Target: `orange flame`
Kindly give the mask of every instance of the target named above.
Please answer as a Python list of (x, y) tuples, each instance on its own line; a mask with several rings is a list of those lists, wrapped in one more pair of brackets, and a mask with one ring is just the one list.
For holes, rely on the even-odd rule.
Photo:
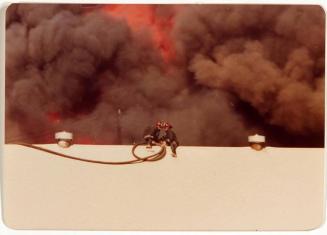
[(159, 49), (162, 56), (165, 61), (168, 62), (174, 57), (174, 50), (173, 45), (169, 36), (171, 29), (173, 25), (173, 16), (167, 17), (157, 17), (155, 13), (156, 5), (144, 5), (122, 4), (118, 4), (116, 5), (105, 5), (104, 10), (109, 13), (113, 17), (126, 19), (127, 23), (133, 31), (139, 31), (143, 29), (147, 29), (151, 31), (153, 41), (156, 47)]
[(47, 115), (47, 119), (50, 120), (48, 121), (54, 124), (60, 123), (61, 119), (60, 113), (58, 112), (49, 112), (45, 115)]
[(74, 138), (74, 143), (79, 144), (94, 144), (95, 142), (93, 139), (87, 136), (76, 136), (75, 140)]

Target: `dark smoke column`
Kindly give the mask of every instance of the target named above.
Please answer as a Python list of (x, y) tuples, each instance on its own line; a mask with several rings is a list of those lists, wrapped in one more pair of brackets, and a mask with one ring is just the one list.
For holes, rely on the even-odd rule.
[[(60, 129), (70, 129), (83, 134), (82, 142), (89, 142), (94, 137), (94, 143), (115, 144), (131, 143), (155, 117), (167, 117), (173, 124), (183, 145), (199, 146), (244, 146), (248, 135), (255, 132), (264, 134), (274, 146), (293, 147), (324, 146), (325, 18), (324, 10), (318, 6), (274, 5), (156, 5), (148, 6), (130, 5), (126, 8), (122, 5), (100, 5), (60, 4), (13, 4), (7, 9), (6, 33), (6, 141), (19, 138), (30, 143), (47, 143), (52, 140), (52, 135), (59, 127), (52, 119), (52, 114), (60, 113)], [(167, 39), (173, 55), (167, 62), (160, 46)], [(38, 137), (33, 134), (50, 132), (51, 136)], [(124, 108), (123, 117), (118, 109)], [(229, 105), (235, 103), (234, 108)]]

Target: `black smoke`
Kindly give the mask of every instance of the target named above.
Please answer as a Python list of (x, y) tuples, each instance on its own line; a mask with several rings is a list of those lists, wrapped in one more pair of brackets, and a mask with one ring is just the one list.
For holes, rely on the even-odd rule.
[[(175, 57), (169, 62), (165, 61), (152, 39), (150, 30), (133, 31), (125, 20), (116, 18), (100, 8), (85, 11), (80, 5), (42, 4), (12, 4), (7, 11), (6, 32), (6, 142), (23, 141), (33, 143), (43, 143), (51, 141), (54, 131), (65, 129), (74, 132), (76, 136), (91, 139), (92, 143), (109, 144), (121, 143), (128, 144), (139, 141), (145, 128), (160, 119), (165, 119), (172, 123), (181, 143), (187, 145), (241, 146), (246, 144), (248, 135), (258, 133), (267, 135), (269, 143), (275, 146), (323, 146), (324, 128), (324, 106), (325, 14), (320, 6), (202, 5), (168, 6), (152, 5), (154, 17), (173, 17), (172, 29), (167, 31), (175, 49)], [(121, 138), (117, 139), (117, 126), (121, 127)], [(55, 115), (60, 116), (60, 121), (52, 120)]]

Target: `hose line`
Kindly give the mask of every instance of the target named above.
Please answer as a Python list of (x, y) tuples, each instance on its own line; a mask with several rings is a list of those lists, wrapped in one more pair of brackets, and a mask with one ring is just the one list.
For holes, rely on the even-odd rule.
[(134, 152), (137, 148), (145, 145), (145, 143), (135, 144), (132, 149), (132, 153), (135, 159), (127, 161), (114, 162), (108, 161), (103, 161), (87, 159), (73, 156), (65, 154), (48, 149), (31, 144), (23, 143), (16, 143), (16, 144), (41, 151), (49, 153), (56, 156), (73, 160), (91, 163), (97, 164), (114, 165), (123, 165), (140, 163), (145, 162), (151, 162), (160, 160), (164, 158), (166, 154), (166, 146), (157, 143), (154, 145), (159, 146), (160, 146), (160, 150), (157, 153), (143, 157), (139, 156)]

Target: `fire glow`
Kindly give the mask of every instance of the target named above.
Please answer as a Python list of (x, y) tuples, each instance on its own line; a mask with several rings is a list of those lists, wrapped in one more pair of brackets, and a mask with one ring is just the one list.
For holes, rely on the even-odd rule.
[(60, 123), (61, 119), (61, 116), (59, 112), (48, 112), (47, 115), (48, 121), (53, 124), (57, 124)]
[(10, 143), (18, 138), (30, 143), (42, 143), (53, 139), (53, 133), (64, 130), (74, 133), (74, 143), (117, 144), (128, 144), (141, 140), (144, 129), (162, 119), (172, 123), (182, 144), (193, 146), (243, 146), (248, 144), (246, 136), (256, 133), (264, 134), (276, 146), (324, 146), (325, 15), (323, 9), (318, 6), (286, 5), (255, 5), (193, 4), (178, 5), (170, 4), (13, 4), (6, 10), (6, 113), (6, 142)]
[(154, 44), (159, 50), (165, 62), (168, 63), (172, 59), (173, 59), (175, 54), (172, 42), (170, 38), (170, 33), (173, 25), (173, 21), (174, 15), (170, 15), (169, 17), (159, 17), (155, 14), (156, 6), (154, 5), (150, 5), (116, 4), (114, 5), (105, 5), (103, 9), (111, 15), (111, 16), (122, 19), (125, 19), (130, 27), (134, 32), (138, 32), (144, 30), (150, 30), (151, 34)]

